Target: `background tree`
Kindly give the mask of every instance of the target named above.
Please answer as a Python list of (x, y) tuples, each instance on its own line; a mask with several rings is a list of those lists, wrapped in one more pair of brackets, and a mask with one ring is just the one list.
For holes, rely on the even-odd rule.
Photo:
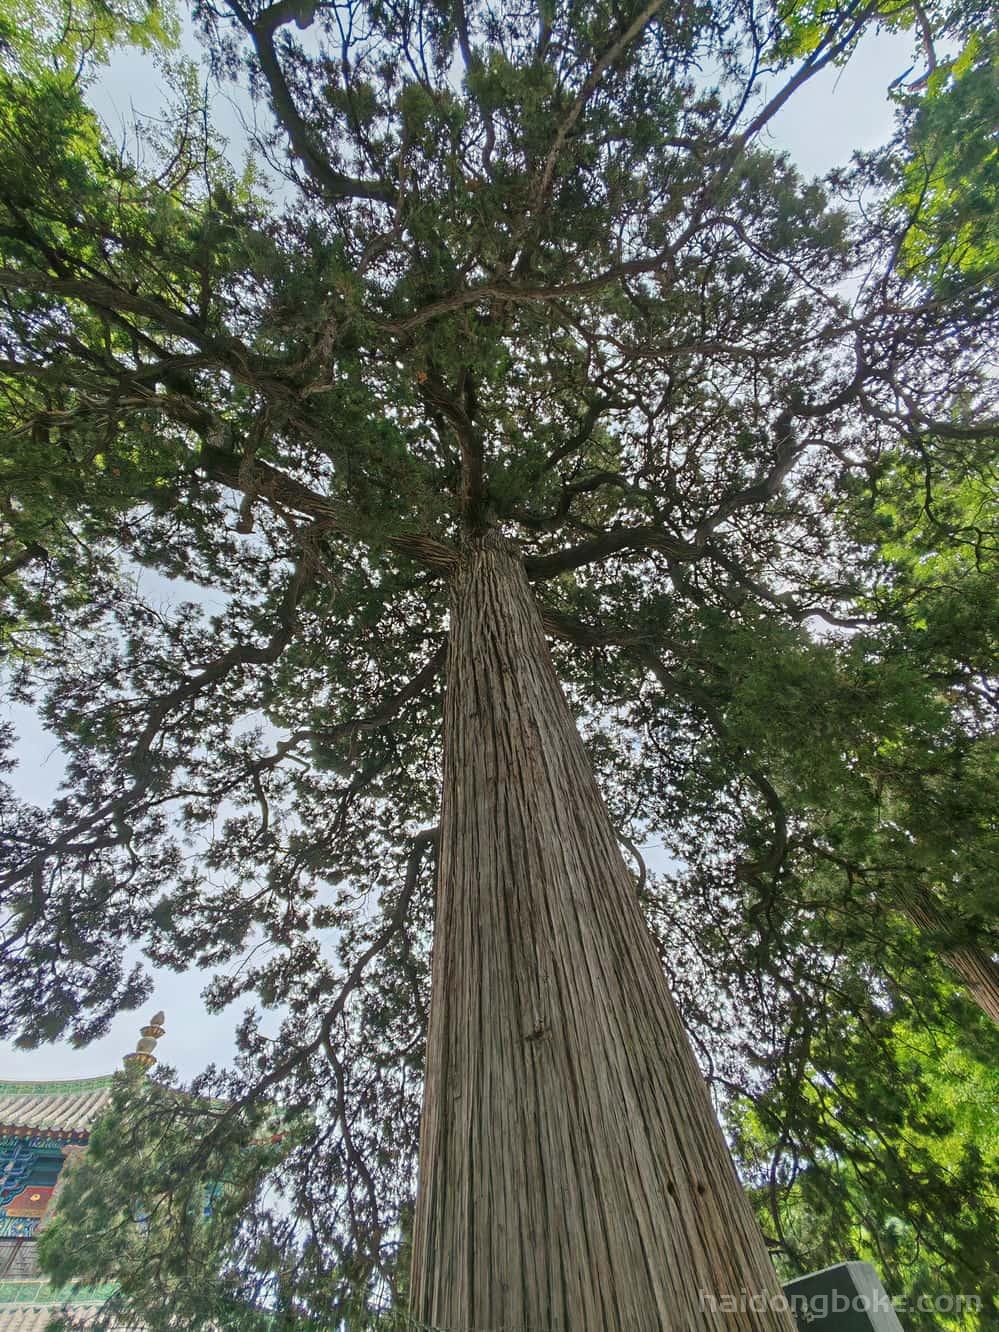
[[(31, 61), (7, 58), (1, 151), (6, 633), (18, 697), (38, 702), (70, 759), (66, 791), (48, 812), (6, 801), (4, 1030), (27, 1040), (91, 1036), (145, 991), (126, 949), (139, 941), (153, 962), (217, 969), (211, 1003), (252, 995), (287, 1014), (276, 1042), (247, 1014), (238, 1066), (199, 1090), (316, 1115), (312, 1147), (275, 1165), (303, 1222), (285, 1233), (283, 1299), (330, 1312), (397, 1286), (412, 1206), (420, 1085), (427, 1082), (424, 1179), (414, 1230), (414, 1312), (445, 1324), (689, 1325), (703, 1290), (769, 1279), (740, 1204), (547, 655), (543, 629), (624, 850), (656, 835), (676, 867), (657, 877), (638, 865), (637, 895), (712, 1085), (729, 1106), (751, 1181), (761, 1152), (815, 1143), (810, 1185), (839, 1160), (852, 1172), (835, 1233), (844, 1234), (883, 1183), (922, 1169), (936, 1205), (900, 1217), (932, 1232), (935, 1271), (946, 1275), (981, 1175), (898, 1147), (917, 1110), (889, 1111), (901, 1022), (982, 1053), (993, 1038), (994, 942), (988, 908), (992, 710), (988, 378), (982, 351), (996, 316), (980, 222), (960, 262), (918, 238), (944, 234), (949, 185), (959, 172), (945, 105), (961, 69), (902, 95), (897, 142), (820, 187), (759, 145), (762, 132), (807, 79), (851, 53), (878, 9), (508, 9), (280, 4), (197, 9), (217, 74), (246, 80), (271, 112), (256, 171), (236, 177), (204, 122), (190, 71), (176, 70), (177, 128), (151, 134), (140, 162), (111, 149), (72, 79), (50, 92)], [(968, 48), (979, 16), (918, 7), (885, 18)], [(774, 1248), (798, 1266), (812, 1256), (785, 1214), (800, 1207), (794, 1181), (769, 1200)], [(571, 1287), (582, 1251), (612, 1256), (621, 1241), (631, 1253), (598, 1288)], [(511, 1227), (462, 1202), (492, 1178)], [(520, 1251), (467, 1253), (476, 1225)], [(919, 145), (932, 144), (936, 186), (915, 188)], [(172, 606), (146, 571), (183, 581)], [(833, 1079), (837, 1100), (816, 1105), (807, 1088)], [(871, 1152), (870, 1125), (883, 1123), (893, 1147)], [(433, 930), (438, 981), (430, 999), (427, 956)], [(990, 158), (969, 148), (983, 190)], [(574, 1256), (560, 1277), (557, 1235)]]
[(122, 1076), (110, 1108), (95, 1127), (86, 1155), (71, 1165), (59, 1194), (65, 1203), (40, 1235), (40, 1260), (56, 1285), (62, 1287), (85, 1271), (115, 1271), (120, 1290), (108, 1300), (101, 1319), (111, 1328), (138, 1302), (149, 1329), (176, 1326), (223, 1326), (263, 1332), (274, 1325), (275, 1304), (280, 1312), (280, 1270), (270, 1270), (281, 1250), (281, 1231), (294, 1223), (255, 1213), (252, 1205), (262, 1176), (300, 1146), (300, 1128), (289, 1121), (269, 1123), (266, 1105), (227, 1119), (225, 1106), (182, 1095), (158, 1080)]
[[(781, 1236), (780, 1268), (791, 1276), (852, 1257), (873, 1263), (889, 1289), (904, 1302), (903, 1325), (916, 1329), (983, 1327), (994, 1318), (997, 1291), (992, 1247), (997, 1215), (995, 1071), (967, 1050), (960, 1033), (941, 1025), (931, 1033), (916, 1023), (896, 1022), (891, 1062), (884, 1058), (889, 1017), (877, 1043), (856, 1023), (831, 1022), (814, 1034), (802, 1063), (781, 1069), (770, 1085), (733, 1100), (733, 1128), (763, 1223)], [(855, 1112), (864, 1103), (876, 1112), (864, 1125)]]

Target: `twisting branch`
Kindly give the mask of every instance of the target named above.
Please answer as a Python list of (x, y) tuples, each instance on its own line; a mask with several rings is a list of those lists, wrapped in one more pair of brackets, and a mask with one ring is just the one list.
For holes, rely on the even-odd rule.
[[(331, 531), (356, 538), (364, 536), (363, 526), (344, 506), (334, 504), (291, 476), (263, 461), (255, 461), (251, 469), (244, 467), (240, 456), (212, 445), (204, 445), (199, 456), (199, 464), (210, 478), (242, 493), (251, 487), (255, 497), (279, 504), (315, 519)], [(387, 543), (400, 553), (436, 572), (449, 573), (456, 563), (457, 553), (453, 548), (433, 538), (417, 534), (399, 535), (387, 537)]]
[(860, 33), (863, 27), (877, 10), (877, 3), (870, 3), (862, 7), (854, 3), (852, 16), (848, 10), (843, 18), (847, 23), (845, 30), (837, 32), (837, 24), (831, 27), (816, 47), (805, 59), (793, 77), (772, 97), (734, 142), (739, 152), (761, 131), (798, 89), (847, 50)]
[(938, 63), (933, 34), (932, 26), (922, 5), (918, 0), (912, 0), (912, 7), (916, 16), (927, 61), (927, 68), (919, 78), (909, 85), (910, 91), (917, 91), (925, 87), (936, 70)]
[(792, 427), (792, 417), (790, 412), (786, 411), (779, 416), (775, 431), (776, 441), (776, 464), (767, 474), (759, 478), (754, 484), (723, 499), (711, 516), (698, 525), (693, 544), (701, 549), (705, 546), (712, 532), (733, 514), (743, 508), (765, 503), (776, 496), (784, 480), (796, 461), (803, 446), (797, 446)]
[(274, 36), (278, 28), (296, 19), (301, 27), (302, 0), (280, 0), (269, 6), (254, 20), (237, 0), (226, 0), (230, 8), (251, 39), (270, 92), (274, 113), (287, 134), (295, 154), (302, 162), (311, 178), (329, 199), (361, 198), (391, 204), (396, 196), (392, 182), (366, 181), (350, 177), (334, 169), (320, 149), (297, 108), (275, 50)]
[(321, 738), (327, 741), (346, 738), (368, 731), (379, 729), (395, 719), (406, 704), (419, 698), (440, 674), (447, 657), (448, 644), (446, 637), (439, 647), (415, 676), (385, 702), (377, 712), (327, 728), (297, 731), (281, 744), (286, 748), (305, 738)]
[(333, 1029), (344, 1013), (348, 1000), (361, 983), (368, 965), (381, 953), (403, 925), (415, 894), (420, 872), (427, 850), (439, 842), (439, 826), (419, 830), (413, 837), (404, 882), (397, 902), (385, 924), (369, 945), (357, 959), (345, 979), (333, 1003), (324, 1015), (317, 1035), (310, 1041), (294, 1050), (277, 1064), (243, 1096), (228, 1105), (206, 1141), (210, 1144), (222, 1131), (225, 1124), (249, 1105), (260, 1100), (274, 1087), (280, 1084), (305, 1062), (327, 1048), (332, 1039)]
[(645, 890), (647, 882), (647, 868), (645, 860), (637, 846), (621, 831), (617, 830), (617, 837), (622, 846), (627, 850), (634, 860), (637, 868), (637, 876), (636, 891), (640, 898)]
[(590, 438), (602, 412), (610, 405), (609, 399), (598, 397), (589, 404), (577, 431), (546, 458), (543, 469), (545, 471), (552, 470), (583, 446)]
[(33, 563), (48, 560), (48, 553), (45, 548), (36, 542), (30, 542), (17, 555), (13, 556), (0, 565), (0, 579), (4, 579)]
[(702, 552), (700, 548), (656, 526), (612, 529), (590, 540), (546, 556), (532, 556), (525, 559), (525, 565), (529, 578), (539, 581), (554, 578), (560, 574), (597, 562), (601, 562), (616, 554), (661, 552), (676, 562), (687, 562), (699, 559)]
[[(8, 889), (20, 882), (36, 878), (51, 857), (113, 845), (123, 839), (121, 824), (155, 782), (156, 769), (148, 760), (152, 745), (171, 712), (222, 681), (242, 666), (271, 664), (277, 661), (294, 637), (297, 606), (311, 576), (311, 555), (303, 553), (299, 558), (278, 612), (278, 627), (264, 645), (240, 644), (229, 649), (216, 660), (195, 674), (187, 676), (171, 691), (155, 700), (148, 712), (146, 722), (132, 747), (126, 766), (135, 775), (131, 785), (121, 795), (104, 803), (0, 879), (0, 889)], [(79, 839), (102, 827), (114, 827), (114, 833), (102, 834), (96, 843), (81, 844)]]
[(408, 859), (405, 880), (397, 903), (385, 924), (365, 951), (359, 956), (347, 977), (334, 1003), (324, 1016), (320, 1038), (324, 1045), (330, 1038), (333, 1027), (344, 1011), (348, 999), (361, 982), (368, 964), (381, 953), (401, 927), (408, 913), (416, 888), (425, 855), (429, 847), (438, 845), (439, 825), (419, 831), (414, 835)]

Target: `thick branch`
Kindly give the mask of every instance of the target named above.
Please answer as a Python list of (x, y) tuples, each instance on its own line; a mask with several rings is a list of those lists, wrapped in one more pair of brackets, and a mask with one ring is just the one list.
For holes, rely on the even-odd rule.
[[(332, 531), (357, 539), (363, 539), (364, 534), (358, 521), (342, 506), (335, 505), (292, 477), (267, 463), (255, 460), (252, 469), (243, 469), (239, 455), (206, 444), (201, 451), (200, 464), (210, 478), (242, 493), (252, 490), (254, 495), (315, 519)], [(386, 542), (400, 553), (437, 572), (450, 572), (457, 557), (453, 548), (432, 538), (416, 534), (400, 535), (388, 537)]]
[(718, 506), (712, 515), (698, 526), (695, 535), (694, 545), (703, 549), (712, 532), (731, 515), (742, 508), (765, 503), (776, 496), (784, 480), (794, 464), (799, 454), (791, 424), (791, 413), (783, 412), (778, 420), (776, 430), (776, 464), (767, 474), (759, 478), (753, 485), (727, 496)]
[(546, 580), (589, 564), (603, 561), (615, 554), (661, 552), (676, 562), (690, 562), (700, 558), (702, 551), (700, 547), (676, 537), (658, 527), (642, 527), (613, 529), (595, 538), (547, 556), (528, 557), (524, 562), (529, 576), (534, 581)]
[(274, 35), (278, 28), (294, 19), (301, 19), (303, 6), (295, 0), (282, 0), (270, 6), (253, 22), (242, 6), (231, 1), (231, 7), (252, 41), (270, 92), (272, 108), (278, 121), (287, 134), (294, 153), (304, 165), (310, 177), (329, 199), (361, 198), (388, 203), (394, 202), (395, 190), (391, 184), (379, 181), (366, 181), (350, 177), (334, 169), (315, 141), (297, 107), (277, 56), (274, 44)]
[(81, 278), (61, 278), (42, 273), (18, 269), (0, 269), (0, 290), (38, 292), (82, 301), (94, 308), (110, 312), (123, 311), (150, 320), (163, 330), (203, 348), (223, 347), (228, 352), (236, 352), (248, 360), (251, 354), (238, 339), (209, 334), (195, 322), (158, 300), (97, 280)]
[(838, 57), (846, 52), (867, 21), (877, 10), (877, 4), (867, 4), (849, 22), (846, 30), (837, 37), (835, 26), (828, 31), (815, 49), (809, 54), (793, 77), (774, 95), (738, 137), (736, 143), (739, 151), (763, 129), (797, 90)]

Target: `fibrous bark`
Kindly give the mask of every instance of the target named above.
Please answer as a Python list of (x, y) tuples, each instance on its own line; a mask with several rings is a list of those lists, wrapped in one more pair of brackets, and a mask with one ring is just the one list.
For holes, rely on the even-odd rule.
[(434, 1328), (515, 1332), (721, 1332), (793, 1332), (762, 1237), (735, 1174), (703, 1079), (692, 1055), (578, 732), (552, 665), (539, 615), (521, 561), (494, 532), (468, 545), (453, 576), (438, 899), (413, 1267), (412, 1313)]
[[(943, 947), (940, 954), (942, 960), (965, 986), (969, 997), (994, 1023), (999, 1024), (999, 965), (987, 949), (970, 942), (960, 946)], [(942, 938), (949, 932), (945, 916), (936, 905), (928, 892), (916, 888), (903, 895), (902, 904), (909, 918), (922, 930)]]
[(993, 1023), (999, 1024), (999, 967), (989, 954), (978, 948), (969, 947), (952, 949), (943, 954), (944, 960), (965, 984), (969, 996)]

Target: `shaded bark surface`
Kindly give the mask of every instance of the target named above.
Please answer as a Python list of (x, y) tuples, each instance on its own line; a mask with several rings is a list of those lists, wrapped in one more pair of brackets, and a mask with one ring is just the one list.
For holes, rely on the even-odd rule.
[[(552, 665), (540, 619), (522, 564), (493, 533), (468, 548), (453, 578), (437, 916), (413, 1267), (412, 1311), (417, 1320), (449, 1332), (690, 1332), (694, 1330), (794, 1332), (791, 1316), (771, 1308), (780, 1291), (758, 1227), (744, 1196), (670, 994), (585, 752)], [(744, 1292), (766, 1308), (724, 1312), (720, 1303)]]
[[(963, 947), (948, 948), (941, 952), (941, 959), (962, 982), (970, 998), (995, 1023), (999, 1026), (999, 966), (986, 949), (969, 944)], [(946, 920), (928, 894), (912, 892), (904, 899), (903, 906), (910, 919), (921, 929), (940, 936), (946, 933)]]
[(987, 953), (975, 948), (951, 949), (943, 955), (946, 962), (957, 974), (966, 986), (969, 996), (993, 1022), (999, 1025), (999, 967)]

